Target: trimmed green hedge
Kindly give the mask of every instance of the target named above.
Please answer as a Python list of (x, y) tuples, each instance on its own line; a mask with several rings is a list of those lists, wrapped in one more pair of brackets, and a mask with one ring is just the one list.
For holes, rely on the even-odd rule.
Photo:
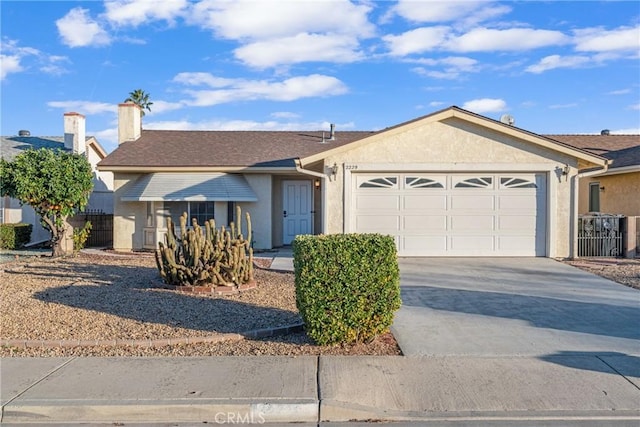
[(292, 245), (293, 249), (297, 306), (304, 322), (307, 334), (319, 345), (356, 342), (368, 342), (381, 333), (387, 332), (393, 321), (394, 313), (401, 305), (399, 282), (399, 272), (396, 247), (392, 237), (378, 234), (338, 234), (317, 236), (305, 235), (297, 236)]
[(30, 241), (33, 226), (32, 224), (18, 223), (13, 224), (0, 224), (0, 248), (5, 249), (17, 249), (21, 248)]

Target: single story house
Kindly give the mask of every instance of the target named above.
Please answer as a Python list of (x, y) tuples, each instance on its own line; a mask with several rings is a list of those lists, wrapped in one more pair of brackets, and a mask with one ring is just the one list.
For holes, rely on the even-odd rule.
[[(92, 167), (94, 177), (93, 181), (94, 185), (87, 209), (112, 214), (113, 210), (113, 176), (111, 172), (97, 170), (97, 163), (108, 155), (94, 136), (86, 136), (86, 123), (85, 116), (74, 112), (64, 113), (64, 136), (31, 136), (28, 130), (20, 130), (17, 136), (0, 136), (0, 152), (2, 159), (10, 161), (20, 153), (29, 149), (59, 149), (85, 155)], [(21, 206), (18, 200), (7, 197), (0, 197), (0, 223), (25, 223), (34, 224), (30, 243), (40, 243), (50, 240), (50, 233), (41, 226), (39, 217), (31, 207), (27, 205)]]
[(589, 152), (609, 159), (611, 163), (606, 170), (598, 169), (582, 173), (579, 185), (579, 199), (578, 214), (585, 214), (591, 212), (597, 212), (630, 216), (640, 216), (640, 135), (612, 135), (608, 130), (603, 130), (600, 135), (550, 135), (554, 139), (578, 147)]
[(176, 219), (183, 211), (200, 222), (213, 216), (219, 224), (226, 224), (234, 215), (236, 204), (252, 215), (255, 249), (267, 249), (290, 244), (297, 234), (376, 232), (393, 235), (402, 256), (521, 256), (570, 257), (576, 254), (578, 202), (578, 174), (586, 170), (605, 169), (609, 160), (599, 155), (453, 106), (437, 112), (375, 132), (330, 130), (323, 132), (263, 131), (192, 131), (146, 130), (141, 129), (139, 108), (132, 103), (119, 104), (119, 147), (98, 164), (98, 169), (114, 173), (114, 249), (122, 251), (154, 249), (164, 237), (168, 215)]

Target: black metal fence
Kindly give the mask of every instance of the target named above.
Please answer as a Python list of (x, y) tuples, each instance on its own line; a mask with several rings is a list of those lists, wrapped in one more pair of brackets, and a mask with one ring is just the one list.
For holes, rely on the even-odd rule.
[(597, 214), (593, 215), (580, 215), (578, 221), (578, 257), (622, 257), (624, 252), (625, 217), (621, 215), (612, 215)]
[(92, 226), (88, 239), (85, 245), (87, 247), (113, 247), (113, 214), (107, 214), (100, 211), (88, 211), (77, 214), (68, 221), (75, 228), (82, 228), (87, 221), (91, 222)]

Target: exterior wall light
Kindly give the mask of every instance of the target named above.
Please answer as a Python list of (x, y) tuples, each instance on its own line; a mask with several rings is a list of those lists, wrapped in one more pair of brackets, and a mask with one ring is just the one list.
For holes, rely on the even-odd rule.
[(336, 176), (338, 172), (338, 167), (337, 163), (333, 163), (335, 164), (331, 167), (331, 173), (333, 177), (337, 177)]

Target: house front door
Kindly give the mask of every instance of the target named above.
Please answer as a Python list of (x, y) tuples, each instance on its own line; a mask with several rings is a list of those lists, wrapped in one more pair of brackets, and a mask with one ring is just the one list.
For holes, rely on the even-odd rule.
[(291, 243), (297, 234), (311, 234), (312, 230), (312, 186), (310, 181), (291, 180), (283, 181), (283, 242), (286, 246)]

